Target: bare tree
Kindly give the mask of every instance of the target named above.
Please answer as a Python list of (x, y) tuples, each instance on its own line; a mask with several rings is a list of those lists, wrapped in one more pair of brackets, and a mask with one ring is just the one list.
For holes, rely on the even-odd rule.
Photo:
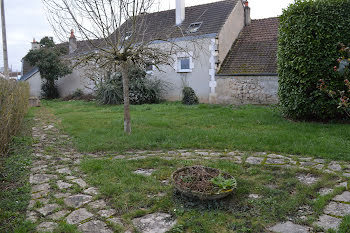
[(168, 41), (173, 31), (178, 29), (170, 28), (165, 31), (154, 33), (158, 30), (149, 30), (153, 23), (148, 17), (154, 5), (155, 0), (43, 0), (44, 3), (49, 13), (49, 19), (55, 31), (57, 37), (64, 41), (72, 29), (76, 31), (78, 40), (83, 41), (84, 45), (87, 49), (76, 58), (76, 63), (96, 64), (101, 68), (112, 68), (116, 71), (120, 71), (123, 79), (124, 101), (124, 131), (130, 135), (131, 131), (129, 89), (129, 82), (128, 71), (132, 65), (140, 66), (153, 65), (157, 67), (164, 64), (171, 64), (174, 51), (181, 48), (177, 47), (175, 43), (170, 43), (169, 46), (162, 47), (156, 46), (156, 42), (163, 41)]

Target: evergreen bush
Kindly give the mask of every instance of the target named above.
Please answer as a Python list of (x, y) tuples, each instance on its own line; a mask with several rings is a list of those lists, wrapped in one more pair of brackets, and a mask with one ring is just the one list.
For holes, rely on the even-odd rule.
[(349, 15), (350, 9), (350, 0), (298, 0), (285, 10), (280, 18), (280, 24), (278, 48), (279, 97), (282, 111), (285, 116), (292, 119), (323, 120), (338, 119), (344, 117), (344, 112), (337, 108), (338, 106), (328, 95), (318, 88), (320, 78), (324, 80), (332, 89), (339, 90), (344, 87), (344, 79), (334, 71), (334, 66), (337, 66), (338, 51), (337, 47), (340, 41), (346, 44), (350, 43), (350, 29), (349, 31), (350, 19)]
[[(147, 77), (146, 72), (142, 69), (138, 67), (134, 67), (129, 70), (129, 89), (130, 103), (134, 105), (149, 104), (153, 104), (160, 103), (163, 99), (164, 94), (168, 87), (165, 82), (155, 78)], [(123, 95), (123, 85), (122, 76), (120, 72), (114, 73), (108, 72), (105, 76), (103, 80), (99, 83), (97, 88), (96, 95), (97, 100), (102, 104), (123, 104), (124, 100)]]
[(186, 105), (194, 105), (199, 103), (198, 97), (196, 95), (195, 91), (190, 87), (184, 87), (183, 90), (183, 96), (182, 103)]

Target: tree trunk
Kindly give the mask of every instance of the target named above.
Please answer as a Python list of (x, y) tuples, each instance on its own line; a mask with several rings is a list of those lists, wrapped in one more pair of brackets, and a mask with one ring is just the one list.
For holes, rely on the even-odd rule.
[(122, 77), (123, 81), (123, 86), (124, 104), (124, 131), (128, 134), (130, 135), (131, 133), (131, 125), (130, 106), (129, 87), (129, 82), (128, 69), (129, 67), (127, 62), (123, 62), (121, 66)]

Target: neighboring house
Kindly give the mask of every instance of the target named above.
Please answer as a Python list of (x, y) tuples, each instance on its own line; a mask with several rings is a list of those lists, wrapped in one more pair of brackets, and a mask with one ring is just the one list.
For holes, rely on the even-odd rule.
[[(264, 104), (277, 103), (278, 78), (277, 73), (277, 55), (278, 18), (259, 20), (250, 20), (250, 9), (247, 1), (237, 0), (227, 0), (185, 8), (184, 0), (178, 0), (177, 9), (149, 14), (145, 16), (148, 22), (147, 35), (151, 36), (159, 31), (167, 34), (170, 28), (176, 28), (168, 37), (180, 47), (184, 48), (188, 52), (180, 52), (175, 55), (173, 65), (161, 67), (162, 73), (153, 67), (148, 67), (147, 71), (149, 75), (166, 81), (172, 85), (166, 96), (167, 100), (175, 101), (181, 99), (183, 86), (189, 86), (194, 89), (201, 102), (206, 103), (247, 104)], [(71, 94), (78, 88), (88, 92), (94, 87), (84, 76), (84, 71), (75, 69), (72, 74), (60, 79), (58, 83), (60, 94), (64, 96)], [(39, 95), (40, 74), (34, 67), (31, 71), (25, 72), (21, 80), (29, 82), (32, 90), (32, 95)], [(70, 48), (70, 56), (91, 50), (86, 42), (77, 41), (72, 33), (70, 40), (64, 45)], [(169, 42), (160, 41), (152, 46), (168, 46)], [(24, 71), (26, 61), (22, 64)], [(34, 50), (36, 44), (32, 44)]]

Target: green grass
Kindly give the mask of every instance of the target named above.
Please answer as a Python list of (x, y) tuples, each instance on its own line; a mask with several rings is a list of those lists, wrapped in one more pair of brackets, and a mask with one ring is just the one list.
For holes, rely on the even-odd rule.
[[(270, 167), (239, 165), (223, 160), (200, 161), (178, 160), (168, 161), (157, 157), (140, 160), (118, 160), (108, 159), (83, 161), (81, 165), (82, 170), (87, 174), (89, 183), (98, 187), (102, 195), (110, 200), (113, 206), (126, 223), (130, 223), (132, 219), (149, 213), (158, 212), (169, 213), (178, 219), (178, 223), (172, 232), (265, 232), (267, 228), (276, 223), (292, 218), (294, 222), (302, 224), (311, 225), (321, 213), (317, 212), (319, 196), (316, 192), (322, 187), (333, 187), (338, 178), (332, 175), (325, 175), (314, 171), (313, 173), (320, 178), (319, 182), (311, 186), (302, 185), (295, 177), (304, 171), (293, 169), (280, 170), (276, 167)], [(221, 201), (204, 202), (183, 197), (173, 191), (173, 187), (162, 185), (162, 180), (169, 179), (172, 173), (180, 167), (199, 164), (220, 169), (233, 175), (237, 180), (237, 189), (233, 195)], [(309, 205), (313, 213), (304, 220), (300, 219), (298, 208), (305, 205)], [(149, 177), (132, 173), (139, 168), (157, 170)], [(249, 194), (260, 194), (261, 199), (248, 199)], [(165, 196), (156, 196), (160, 193), (165, 193)]]
[(291, 154), (310, 155), (332, 159), (350, 160), (350, 124), (328, 124), (304, 122), (294, 122), (284, 119), (274, 107), (255, 106), (233, 107), (228, 107), (208, 105), (186, 106), (176, 103), (169, 103), (154, 105), (132, 106), (131, 111), (133, 132), (131, 136), (125, 135), (123, 131), (123, 106), (100, 106), (92, 102), (73, 101), (69, 102), (47, 101), (43, 103), (61, 120), (63, 129), (72, 136), (79, 150), (85, 152), (108, 151), (120, 151), (142, 149), (199, 149), (236, 149), (244, 151), (261, 151)]
[(26, 120), (25, 120), (22, 134), (14, 138), (13, 142), (10, 146), (10, 151), (8, 156), (0, 157), (0, 228), (0, 232), (33, 232), (34, 225), (25, 221), (26, 217), (26, 211), (30, 198), (30, 189), (29, 178), (31, 162), (31, 147), (32, 143), (31, 132), (31, 121), (30, 119), (32, 115), (28, 115)]

